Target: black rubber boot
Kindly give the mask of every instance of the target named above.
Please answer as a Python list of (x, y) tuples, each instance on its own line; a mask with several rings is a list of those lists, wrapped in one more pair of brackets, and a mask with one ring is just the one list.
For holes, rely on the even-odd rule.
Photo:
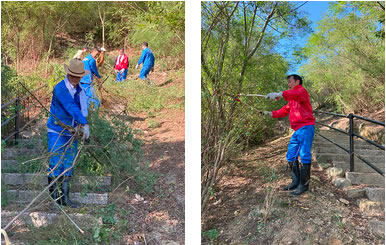
[[(49, 191), (52, 198), (59, 204), (61, 204), (60, 197), (59, 199), (59, 194), (57, 186), (57, 182), (56, 182), (51, 186), (49, 187)], [(48, 186), (55, 178), (48, 176)]]
[(300, 179), (299, 176), (299, 163), (297, 159), (296, 161), (292, 162), (288, 162), (289, 165), (291, 170), (292, 179), (292, 183), (289, 185), (283, 188), (286, 191), (296, 189), (299, 184)]
[(300, 171), (300, 182), (298, 186), (295, 191), (291, 192), (291, 194), (295, 195), (299, 195), (303, 193), (309, 189), (310, 176), (311, 168), (311, 164), (301, 164)]
[(63, 194), (61, 205), (66, 206), (73, 208), (79, 208), (79, 205), (76, 204), (71, 201), (69, 196), (70, 190), (70, 181), (71, 177), (67, 176), (65, 176), (61, 186), (62, 196)]

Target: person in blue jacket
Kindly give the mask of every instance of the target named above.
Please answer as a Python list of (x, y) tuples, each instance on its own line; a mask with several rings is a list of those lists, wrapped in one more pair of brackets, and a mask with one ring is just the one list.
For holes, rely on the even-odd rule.
[(87, 56), (83, 59), (84, 67), (85, 70), (89, 71), (89, 74), (83, 77), (80, 82), (88, 98), (87, 104), (90, 106), (92, 102), (94, 104), (94, 108), (96, 109), (100, 106), (100, 102), (98, 98), (96, 96), (95, 90), (93, 84), (94, 76), (101, 78), (101, 77), (98, 71), (95, 58), (99, 54), (100, 50), (98, 48), (94, 48), (88, 56)]
[[(49, 189), (50, 195), (58, 204), (75, 208), (79, 207), (69, 199), (69, 185), (73, 170), (72, 166), (77, 152), (78, 144), (76, 139), (70, 146), (70, 140), (73, 134), (61, 126), (64, 124), (71, 127), (82, 126), (83, 134), (83, 139), (87, 139), (90, 135), (89, 125), (86, 118), (88, 114), (87, 98), (85, 92), (79, 84), (82, 77), (90, 73), (84, 67), (83, 62), (77, 59), (72, 59), (67, 67), (65, 63), (64, 68), (67, 74), (65, 78), (54, 87), (50, 110), (51, 114), (48, 120), (47, 127), (48, 151), (52, 154), (49, 161), (48, 174), (48, 185), (60, 175), (65, 172)], [(61, 195), (59, 195), (59, 187), (61, 190)]]
[(140, 64), (143, 63), (142, 69), (141, 69), (139, 77), (140, 78), (143, 80), (148, 80), (149, 84), (152, 85), (153, 83), (147, 77), (150, 71), (154, 71), (154, 68), (155, 58), (152, 51), (148, 48), (148, 44), (147, 42), (143, 42), (142, 44), (142, 48), (143, 50), (140, 58), (136, 66), (136, 68), (137, 70)]

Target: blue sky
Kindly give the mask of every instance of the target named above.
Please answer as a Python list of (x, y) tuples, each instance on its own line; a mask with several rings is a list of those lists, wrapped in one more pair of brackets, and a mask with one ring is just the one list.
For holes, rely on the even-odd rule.
[[(318, 21), (322, 19), (324, 15), (327, 11), (330, 2), (326, 1), (309, 1), (304, 5), (297, 10), (304, 12), (308, 19), (312, 22), (311, 25), (312, 30), (314, 31)], [(278, 52), (288, 59), (291, 59), (291, 54), (293, 50), (292, 49), (296, 46), (302, 47), (306, 44), (308, 39), (311, 34), (306, 35), (302, 38), (298, 38), (295, 40), (288, 39), (288, 38), (280, 40), (276, 50)], [(288, 72), (288, 74), (297, 73), (299, 68), (302, 65), (300, 64), (291, 68)], [(296, 6), (300, 5), (305, 2), (294, 2)]]

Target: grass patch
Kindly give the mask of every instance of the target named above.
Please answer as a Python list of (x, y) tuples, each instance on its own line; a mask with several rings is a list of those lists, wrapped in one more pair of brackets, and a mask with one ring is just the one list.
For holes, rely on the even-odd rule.
[(151, 128), (157, 128), (161, 126), (161, 122), (157, 120), (155, 120), (149, 119), (148, 123), (148, 127)]

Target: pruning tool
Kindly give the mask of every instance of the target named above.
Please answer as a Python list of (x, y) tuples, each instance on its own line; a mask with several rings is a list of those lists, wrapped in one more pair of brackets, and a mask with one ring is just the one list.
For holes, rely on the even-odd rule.
[(241, 101), (239, 97), (242, 96), (249, 96), (260, 97), (264, 97), (265, 99), (265, 95), (255, 94), (237, 94), (236, 97), (232, 96), (233, 95), (225, 94), (231, 97), (235, 100), (243, 104), (248, 106), (250, 108), (261, 114), (263, 114), (263, 111), (259, 110), (252, 106), (242, 101)]

